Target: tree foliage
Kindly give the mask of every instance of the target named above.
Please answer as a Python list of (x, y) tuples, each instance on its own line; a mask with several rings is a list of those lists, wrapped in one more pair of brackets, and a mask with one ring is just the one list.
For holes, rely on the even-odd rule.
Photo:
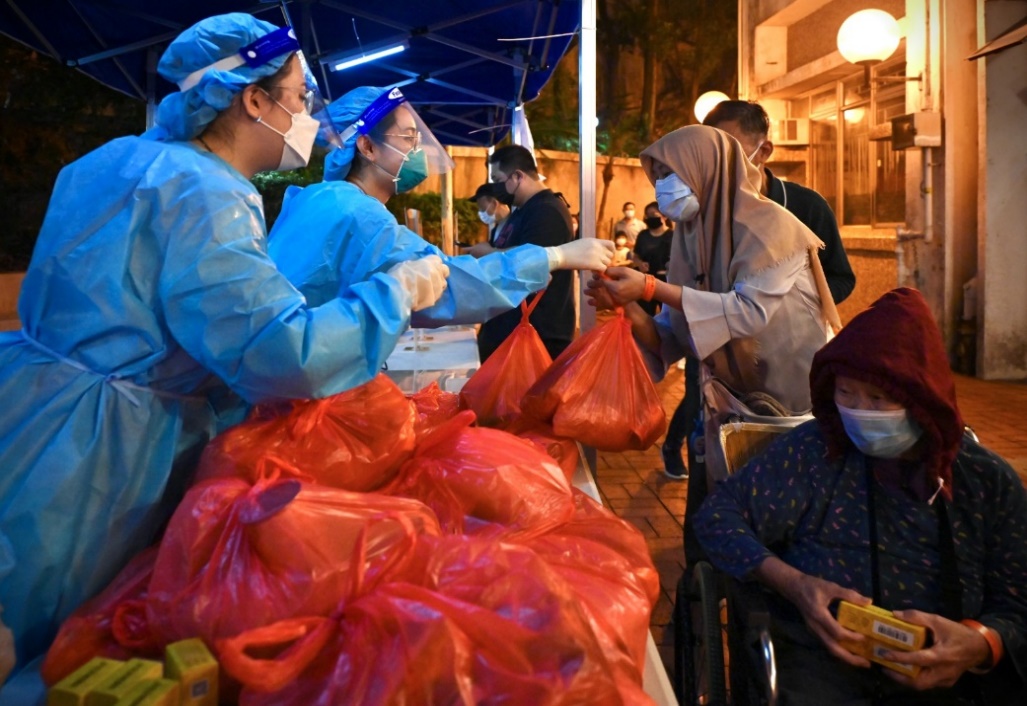
[[(661, 135), (694, 121), (692, 106), (702, 91), (715, 89), (734, 94), (736, 84), (737, 28), (737, 4), (720, 0), (599, 0), (597, 7), (597, 102), (598, 108), (597, 151), (607, 159), (602, 160), (602, 185), (596, 220), (604, 219), (608, 187), (614, 176), (612, 157), (637, 155)], [(575, 44), (556, 70), (540, 96), (528, 109), (536, 147), (578, 152), (578, 56)]]
[[(422, 238), (439, 247), (442, 247), (441, 196), (438, 192), (401, 193), (391, 198), (386, 205), (389, 211), (395, 215), (399, 223), (405, 223), (405, 209), (410, 208), (419, 210), (422, 228)], [(477, 216), (477, 206), (466, 199), (454, 199), (453, 205), (457, 231), (456, 239), (462, 242), (474, 243), (484, 239), (487, 234), (484, 226)]]
[(309, 163), (305, 168), (287, 171), (270, 171), (257, 173), (251, 180), (261, 194), (264, 205), (265, 220), (269, 231), (280, 213), (285, 193), (289, 186), (302, 187), (322, 181), (324, 153), (316, 149), (312, 155)]
[[(715, 89), (731, 94), (736, 90), (737, 24), (737, 4), (720, 0), (599, 0), (597, 35), (598, 116), (597, 143), (598, 153), (609, 156), (635, 156), (656, 138), (678, 127), (693, 123), (692, 106), (700, 93)], [(578, 53), (574, 44), (537, 100), (528, 107), (536, 147), (569, 151), (578, 151)], [(647, 74), (651, 83), (652, 105), (647, 105), (646, 86)]]

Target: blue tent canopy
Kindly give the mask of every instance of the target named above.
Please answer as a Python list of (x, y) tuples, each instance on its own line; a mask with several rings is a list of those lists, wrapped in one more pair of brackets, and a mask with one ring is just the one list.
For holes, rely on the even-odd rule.
[[(501, 140), (509, 129), (512, 108), (535, 99), (580, 27), (581, 0), (397, 0), (379, 5), (362, 0), (289, 0), (270, 2), (228, 0), (9, 0), (0, 4), (0, 32), (85, 73), (116, 90), (144, 100), (158, 99), (176, 88), (156, 75), (154, 67), (165, 46), (186, 27), (207, 16), (235, 11), (249, 12), (272, 23), (293, 25), (323, 92), (330, 100), (359, 85), (399, 86), (440, 140), (451, 145), (489, 145)], [(402, 52), (343, 70), (332, 69), (349, 58), (396, 46), (405, 46)]]

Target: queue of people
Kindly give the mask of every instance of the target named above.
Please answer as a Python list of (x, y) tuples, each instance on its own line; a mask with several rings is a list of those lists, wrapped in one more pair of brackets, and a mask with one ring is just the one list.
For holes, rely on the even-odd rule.
[[(691, 390), (715, 384), (740, 401), (783, 416), (812, 412), (816, 420), (796, 428), (733, 478), (709, 478), (711, 494), (702, 505), (705, 476), (690, 489), (686, 536), (727, 573), (761, 581), (780, 598), (781, 681), (790, 703), (819, 703), (828, 689), (857, 703), (971, 703), (980, 695), (1021, 693), (1027, 680), (1027, 557), (1027, 495), (1005, 462), (964, 435), (944, 348), (927, 306), (912, 289), (891, 292), (841, 330), (833, 302), (851, 293), (855, 280), (818, 197), (777, 181), (763, 164), (773, 149), (751, 104), (722, 108), (718, 126), (688, 126), (667, 134), (640, 154), (656, 195), (640, 221), (628, 202), (615, 242), (576, 238), (568, 205), (542, 183), (531, 151), (511, 144), (490, 157), (492, 181), (473, 194), (490, 242), (450, 257), (398, 223), (384, 204), (454, 164), (398, 88), (361, 86), (324, 107), (292, 32), (242, 13), (204, 19), (169, 44), (157, 70), (180, 88), (160, 102), (155, 131), (112, 141), (62, 170), (25, 281), (19, 309), (23, 330), (0, 335), (0, 389), (9, 401), (0, 415), (0, 602), (13, 635), (19, 671), (43, 653), (64, 617), (106, 585), (128, 559), (150, 543), (180, 499), (202, 447), (258, 402), (331, 396), (372, 379), (407, 327), (480, 322), (479, 352), (484, 361), (517, 326), (523, 299), (541, 296), (531, 320), (554, 359), (574, 337), (573, 269), (596, 272), (586, 291), (596, 308), (623, 307), (654, 380), (683, 357), (691, 360)], [(900, 610), (899, 616), (932, 629), (933, 646), (892, 658), (924, 668), (916, 679), (883, 673), (839, 646), (849, 635), (830, 614), (830, 602), (839, 598)], [(271, 234), (266, 234), (261, 199), (249, 180), (257, 171), (304, 167), (318, 137), (329, 146), (323, 182), (289, 190)]]

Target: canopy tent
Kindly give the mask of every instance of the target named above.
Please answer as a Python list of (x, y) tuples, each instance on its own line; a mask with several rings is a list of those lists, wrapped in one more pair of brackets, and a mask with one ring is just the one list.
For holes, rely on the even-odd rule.
[[(334, 98), (359, 85), (400, 85), (429, 127), (443, 142), (451, 145), (492, 146), (504, 138), (514, 120), (513, 109), (536, 98), (575, 35), (580, 34), (579, 75), (580, 212), (587, 215), (596, 213), (596, 0), (397, 0), (379, 7), (361, 0), (8, 0), (0, 3), (0, 32), (69, 66), (75, 67), (114, 89), (151, 103), (176, 88), (156, 75), (155, 66), (165, 46), (185, 28), (207, 16), (241, 10), (280, 25), (288, 23), (298, 28), (298, 37), (327, 98)], [(389, 46), (406, 43), (405, 51), (343, 71), (330, 70), (345, 58)], [(451, 253), (453, 241), (452, 190), (443, 184), (444, 248)], [(595, 218), (583, 217), (580, 223), (580, 237), (596, 237)], [(579, 324), (584, 331), (595, 325), (594, 309), (581, 307)]]
[[(0, 5), (0, 32), (85, 73), (120, 92), (153, 102), (176, 88), (155, 74), (156, 62), (167, 43), (192, 23), (207, 16), (234, 11), (248, 12), (276, 24), (294, 26), (323, 92), (330, 100), (359, 85), (399, 86), (442, 142), (453, 145), (492, 145), (503, 138), (511, 126), (513, 109), (536, 98), (581, 25), (582, 0), (400, 0), (379, 5), (358, 0), (288, 0), (269, 2), (250, 0), (178, 0), (169, 3), (146, 0), (8, 0)], [(333, 68), (346, 60), (397, 46), (404, 51), (340, 71)]]

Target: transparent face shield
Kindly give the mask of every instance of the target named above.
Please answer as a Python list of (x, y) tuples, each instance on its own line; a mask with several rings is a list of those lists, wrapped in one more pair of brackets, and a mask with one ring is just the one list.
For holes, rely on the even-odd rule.
[(255, 69), (285, 55), (296, 54), (302, 67), (306, 89), (303, 99), (304, 105), (309, 114), (320, 123), (317, 139), (317, 143), (323, 146), (337, 146), (341, 144), (338, 134), (327, 112), (326, 105), (316, 81), (302, 52), (294, 31), (290, 26), (272, 31), (240, 49), (238, 53), (231, 55), (192, 73), (179, 83), (180, 90), (185, 91), (199, 83), (205, 73), (212, 69), (230, 71), (245, 65)]
[(326, 148), (333, 148), (341, 146), (341, 139), (328, 112), (327, 104), (320, 91), (316, 80), (302, 51), (297, 49), (296, 53), (301, 65), (307, 90), (304, 100), (304, 105), (309, 115), (316, 119), (320, 125), (316, 140), (318, 146)]
[[(366, 135), (387, 148), (404, 155), (404, 164), (408, 163), (426, 176), (446, 173), (452, 170), (455, 165), (443, 146), (426, 125), (397, 87), (381, 96), (365, 109), (358, 120), (344, 129), (340, 137), (344, 143), (355, 135)], [(393, 177), (398, 184), (403, 175), (403, 168)], [(374, 130), (381, 122), (386, 125), (385, 130)], [(397, 191), (405, 190), (399, 187)]]

